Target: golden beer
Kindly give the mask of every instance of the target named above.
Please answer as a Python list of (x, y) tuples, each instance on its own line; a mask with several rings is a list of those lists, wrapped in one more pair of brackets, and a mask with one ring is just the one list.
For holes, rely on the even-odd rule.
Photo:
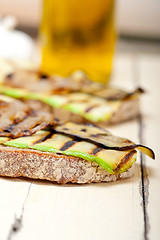
[(115, 39), (114, 18), (114, 0), (44, 0), (42, 20), (40, 35), (42, 46), (42, 56), (41, 69), (44, 73), (60, 75), (61, 76), (66, 77), (78, 70), (82, 71), (92, 80), (100, 82), (107, 82), (111, 73), (113, 52), (114, 52)]

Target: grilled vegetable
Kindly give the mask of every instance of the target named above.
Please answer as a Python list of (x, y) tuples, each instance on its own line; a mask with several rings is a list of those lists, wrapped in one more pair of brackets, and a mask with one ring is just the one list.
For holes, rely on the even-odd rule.
[(111, 115), (120, 107), (121, 103), (120, 101), (111, 101), (107, 102), (105, 99), (89, 95), (90, 94), (82, 93), (72, 93), (63, 95), (48, 95), (37, 93), (29, 93), (28, 91), (21, 89), (17, 89), (13, 88), (13, 89), (3, 86), (0, 86), (0, 92), (6, 95), (16, 98), (34, 99), (43, 101), (53, 107), (60, 107), (68, 110), (73, 113), (76, 113), (89, 120), (95, 122), (104, 121), (110, 119)]
[(141, 94), (145, 92), (144, 91), (142, 88), (138, 88), (136, 89), (132, 92), (127, 92), (123, 90), (119, 89), (111, 88), (106, 88), (102, 87), (100, 90), (94, 91), (93, 95), (104, 98), (107, 100), (115, 101), (116, 100), (126, 100), (128, 98), (136, 97)]
[(67, 123), (59, 126), (55, 126), (50, 130), (45, 130), (39, 131), (31, 136), (27, 137), (22, 137), (14, 139), (0, 137), (0, 143), (9, 146), (21, 148), (30, 148), (38, 150), (79, 157), (86, 160), (93, 161), (99, 164), (99, 165), (110, 173), (113, 174), (124, 172), (131, 167), (136, 160), (136, 148), (153, 158), (154, 158), (154, 154), (152, 150), (142, 145), (138, 145), (134, 143), (127, 139), (111, 135), (111, 133), (105, 130), (95, 126), (91, 125), (80, 125), (72, 123)]
[(53, 114), (44, 109), (38, 110), (32, 108), (20, 101), (9, 97), (7, 96), (0, 95), (0, 136), (18, 137), (21, 136), (30, 135), (40, 130), (45, 128), (51, 124), (57, 123), (56, 119), (54, 119)]
[(147, 147), (140, 144), (136, 144), (131, 141), (127, 139), (116, 136), (111, 135), (111, 133), (101, 128), (91, 125), (77, 124), (69, 122), (62, 125), (57, 126), (54, 128), (57, 132), (66, 134), (66, 135), (70, 136), (74, 136), (97, 145), (100, 147), (107, 149), (111, 149), (119, 151), (124, 151), (133, 149), (137, 149), (136, 148), (150, 157), (154, 159), (155, 158), (154, 153), (151, 149)]
[(12, 74), (7, 75), (4, 79), (5, 84), (12, 87), (21, 87), (27, 89), (31, 91), (40, 92), (45, 92), (57, 94), (57, 93), (62, 94), (65, 92), (76, 92), (81, 90), (84, 92), (88, 90), (91, 92), (95, 91), (95, 90), (103, 88), (105, 85), (94, 82), (86, 78), (85, 75), (78, 76), (77, 74), (74, 74), (68, 78), (64, 78), (56, 76), (48, 76), (38, 71), (36, 71), (16, 69), (16, 71), (12, 71)]
[(96, 162), (100, 166), (110, 173), (115, 174), (120, 173), (125, 171), (132, 166), (132, 165), (136, 160), (136, 150), (121, 151), (121, 152), (113, 150), (108, 150), (101, 148), (94, 144), (84, 141), (80, 141), (77, 139), (66, 136), (66, 135), (43, 130), (39, 131), (31, 136), (17, 138), (15, 139), (11, 139), (0, 137), (0, 143), (7, 146), (15, 147), (19, 148), (36, 149), (41, 151), (50, 152), (78, 157), (86, 160)]
[(4, 83), (9, 86), (12, 87), (18, 87), (28, 89), (29, 91), (33, 91), (39, 93), (60, 94), (75, 92), (79, 92), (79, 91), (103, 98), (107, 100), (120, 100), (128, 98), (143, 93), (143, 91), (141, 88), (137, 88), (135, 91), (131, 92), (127, 92), (121, 89), (109, 88), (106, 85), (94, 82), (88, 79), (85, 75), (76, 73), (71, 76), (68, 78), (64, 78), (56, 76), (48, 76), (38, 71), (28, 70), (24, 70), (17, 69), (17, 70), (12, 72), (12, 73), (7, 75), (4, 79)]
[(28, 91), (24, 89), (17, 88), (13, 88), (1, 85), (0, 86), (0, 93), (1, 93), (14, 98), (22, 98), (28, 94)]
[[(90, 88), (85, 88), (88, 90), (83, 89), (82, 88), (83, 92), (68, 92), (63, 91), (63, 96), (59, 91), (57, 96), (57, 91), (53, 91), (53, 93), (49, 93), (45, 91), (40, 87), (41, 91), (32, 92), (31, 90), (17, 88), (13, 88), (6, 86), (0, 86), (0, 92), (9, 96), (16, 98), (20, 98), (40, 100), (48, 104), (53, 107), (65, 109), (73, 113), (77, 114), (90, 121), (94, 122), (98, 122), (109, 121), (114, 113), (118, 111), (123, 103), (126, 99), (130, 99), (137, 98), (139, 94), (144, 91), (140, 88), (137, 89), (133, 92), (129, 93), (125, 91), (117, 89), (111, 88), (107, 88), (103, 86), (103, 88), (99, 86), (98, 91), (93, 88), (91, 92)], [(36, 77), (34, 82), (36, 85), (42, 83), (38, 79), (38, 77)]]

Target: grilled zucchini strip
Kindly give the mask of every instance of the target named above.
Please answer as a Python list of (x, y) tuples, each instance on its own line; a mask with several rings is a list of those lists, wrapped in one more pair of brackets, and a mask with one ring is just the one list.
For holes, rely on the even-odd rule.
[(0, 143), (7, 146), (13, 147), (30, 149), (34, 149), (42, 151), (55, 153), (67, 155), (81, 158), (86, 160), (95, 162), (111, 174), (116, 174), (125, 171), (132, 166), (132, 165), (136, 160), (137, 153), (136, 150), (122, 151), (108, 150), (101, 148), (94, 144), (84, 141), (80, 141), (74, 138), (69, 137), (63, 134), (42, 130), (43, 131), (39, 131), (31, 136), (17, 138), (15, 139), (10, 139), (3, 137), (0, 138)]

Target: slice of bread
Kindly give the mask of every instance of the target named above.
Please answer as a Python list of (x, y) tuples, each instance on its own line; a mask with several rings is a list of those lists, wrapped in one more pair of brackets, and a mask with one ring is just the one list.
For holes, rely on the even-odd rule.
[[(9, 94), (13, 95), (11, 89), (23, 89), (30, 92), (29, 96), (30, 100), (37, 99), (43, 101), (43, 108), (44, 106), (44, 102), (52, 107), (54, 116), (63, 121), (73, 121), (77, 123), (88, 123), (88, 122), (102, 126), (107, 126), (108, 124), (117, 123), (129, 120), (135, 117), (139, 114), (139, 96), (144, 91), (140, 88), (135, 89), (133, 92), (129, 92), (122, 89), (118, 89), (107, 85), (94, 82), (90, 80), (82, 73), (78, 73), (74, 74), (68, 78), (64, 78), (56, 76), (48, 76), (41, 73), (39, 67), (35, 68), (30, 66), (30, 68), (21, 65), (15, 62), (4, 62), (0, 61), (0, 70), (3, 74), (3, 81), (4, 87), (9, 87), (11, 88), (9, 92), (2, 89), (0, 91), (5, 94)], [(50, 100), (44, 99), (43, 95), (48, 97), (51, 96)], [(35, 94), (40, 93), (40, 97), (35, 98)], [(52, 96), (60, 96), (53, 100)], [(26, 96), (24, 96), (25, 100)]]
[(81, 183), (102, 182), (109, 182), (128, 178), (133, 175), (133, 169), (134, 165), (129, 169), (126, 172), (114, 175), (115, 174), (110, 174), (104, 169), (100, 167), (97, 163), (85, 160), (81, 158), (77, 157), (67, 156), (60, 154), (55, 153), (43, 152), (36, 150), (27, 149), (23, 149), (12, 147), (0, 146), (0, 175), (8, 177), (25, 177), (35, 179), (40, 179), (47, 180), (60, 183), (65, 183), (69, 182), (83, 184)]

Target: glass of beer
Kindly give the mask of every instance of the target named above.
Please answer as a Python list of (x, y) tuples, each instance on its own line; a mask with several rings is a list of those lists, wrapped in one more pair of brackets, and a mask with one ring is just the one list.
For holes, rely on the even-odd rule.
[(42, 71), (47, 74), (54, 74), (66, 77), (70, 76), (74, 71), (81, 71), (85, 73), (90, 80), (106, 83), (108, 82), (111, 72), (115, 41), (114, 14), (114, 0), (44, 0), (42, 20), (40, 31), (40, 35), (42, 50), (41, 72)]

